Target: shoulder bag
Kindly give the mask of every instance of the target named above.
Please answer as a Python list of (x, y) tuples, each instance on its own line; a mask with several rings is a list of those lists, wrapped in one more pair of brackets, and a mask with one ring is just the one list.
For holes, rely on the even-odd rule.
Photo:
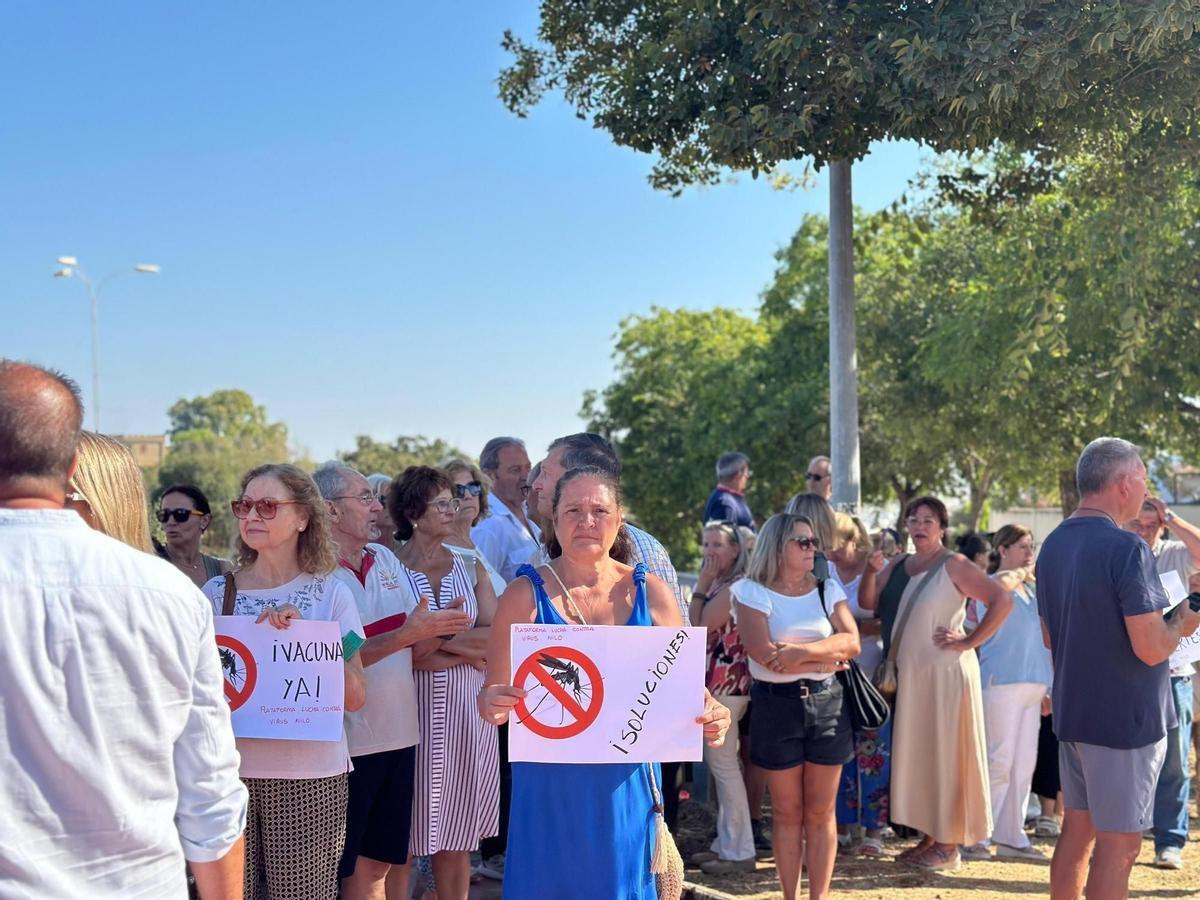
[[(843, 701), (848, 707), (851, 721), (856, 731), (869, 730), (876, 730), (884, 726), (890, 717), (890, 706), (877, 688), (871, 682), (864, 673), (856, 660), (851, 659), (846, 670), (837, 672), (836, 675), (843, 688)], [(823, 611), (836, 633), (837, 629), (829, 615), (825, 600), (825, 580), (819, 580), (816, 585)]]
[(900, 611), (894, 626), (887, 657), (880, 663), (874, 675), (873, 681), (881, 694), (890, 701), (894, 700), (898, 687), (898, 672), (896, 660), (898, 650), (908, 618), (924, 590), (953, 554), (946, 551), (925, 573), (921, 581), (910, 596), (908, 604)]

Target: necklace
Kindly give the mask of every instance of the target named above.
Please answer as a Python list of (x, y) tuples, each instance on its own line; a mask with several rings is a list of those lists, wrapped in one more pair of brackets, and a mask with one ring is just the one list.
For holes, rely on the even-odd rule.
[(1099, 513), (1108, 518), (1113, 525), (1118, 527), (1115, 519), (1105, 510), (1097, 508), (1084, 506), (1078, 506), (1076, 512), (1083, 511)]
[(168, 548), (168, 555), (172, 563), (181, 568), (185, 567), (194, 571), (199, 569), (200, 565), (200, 561), (196, 562), (195, 564), (187, 563), (177, 559), (171, 555)]
[(570, 610), (583, 626), (588, 624), (571, 595), (569, 590), (550, 564), (547, 567), (562, 589), (564, 593), (564, 607), (570, 603)]

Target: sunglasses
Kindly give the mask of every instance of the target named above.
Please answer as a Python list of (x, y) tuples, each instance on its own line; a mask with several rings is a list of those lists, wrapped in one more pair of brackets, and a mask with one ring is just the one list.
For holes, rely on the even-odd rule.
[(193, 516), (202, 516), (205, 514), (195, 509), (178, 508), (168, 509), (163, 508), (154, 513), (156, 518), (160, 523), (166, 524), (171, 518), (177, 523), (183, 523), (187, 521)]
[(231, 506), (234, 516), (240, 519), (247, 519), (252, 509), (256, 511), (261, 519), (268, 520), (275, 518), (279, 506), (294, 504), (299, 501), (286, 501), (264, 498), (254, 501), (242, 498), (231, 502)]
[(464, 498), (468, 496), (480, 497), (483, 489), (481, 481), (472, 481), (467, 483), (455, 485), (455, 493), (458, 498)]
[(820, 550), (820, 540), (814, 537), (793, 537), (788, 540), (797, 544), (802, 550), (807, 550), (811, 549), (816, 550)]
[(816, 473), (810, 472), (806, 472), (805, 476), (806, 480), (815, 481), (820, 481), (824, 480), (828, 476)]

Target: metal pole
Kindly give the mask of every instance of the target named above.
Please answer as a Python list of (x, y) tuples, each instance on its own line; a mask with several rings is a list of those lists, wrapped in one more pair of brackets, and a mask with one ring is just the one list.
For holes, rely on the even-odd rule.
[(829, 169), (830, 206), (829, 225), (829, 311), (830, 427), (833, 492), (832, 501), (836, 508), (857, 511), (861, 502), (855, 307), (853, 241), (852, 162), (844, 160), (831, 163)]
[(92, 352), (92, 391), (93, 427), (96, 432), (100, 433), (100, 387), (99, 364), (98, 317), (98, 299), (97, 292), (89, 278), (76, 267), (75, 273), (84, 284), (89, 296)]

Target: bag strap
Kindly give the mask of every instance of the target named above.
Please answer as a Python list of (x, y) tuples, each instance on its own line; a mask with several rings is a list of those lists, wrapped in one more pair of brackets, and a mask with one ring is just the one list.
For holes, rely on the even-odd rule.
[(233, 615), (236, 597), (236, 586), (233, 572), (229, 572), (225, 576), (223, 607), (222, 615), (227, 616)]
[[(893, 627), (893, 632), (887, 658), (887, 662), (894, 662), (907, 620), (920, 596), (936, 574), (944, 567), (948, 560), (953, 554), (946, 551), (923, 575), (922, 579), (910, 596), (907, 605), (901, 610)], [(904, 565), (903, 561), (898, 565)]]

